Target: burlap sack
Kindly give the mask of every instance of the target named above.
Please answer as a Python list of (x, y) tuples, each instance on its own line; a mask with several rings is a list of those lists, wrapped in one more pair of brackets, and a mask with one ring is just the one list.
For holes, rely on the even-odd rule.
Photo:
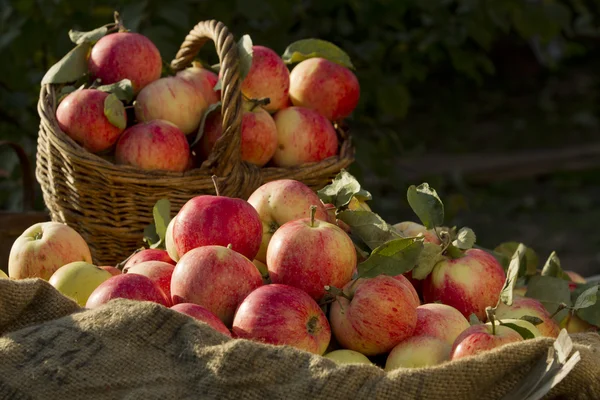
[[(83, 310), (53, 289), (47, 282), (40, 280), (9, 281), (0, 279), (0, 399), (7, 399), (258, 399), (487, 399), (499, 399), (517, 385), (538, 360), (545, 357), (553, 340), (543, 338), (506, 346), (483, 355), (427, 369), (399, 370), (388, 373), (375, 366), (361, 365), (338, 366), (327, 359), (287, 347), (265, 345), (244, 340), (231, 340), (189, 317), (152, 303), (117, 300), (95, 310)], [(573, 399), (600, 399), (600, 337), (596, 334), (572, 335), (582, 359), (576, 367), (547, 397)]]

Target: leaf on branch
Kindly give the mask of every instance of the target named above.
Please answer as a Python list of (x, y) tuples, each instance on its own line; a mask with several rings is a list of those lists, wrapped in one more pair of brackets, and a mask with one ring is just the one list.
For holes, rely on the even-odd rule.
[(423, 248), (423, 243), (421, 239), (411, 238), (401, 238), (389, 241), (373, 250), (368, 259), (358, 265), (358, 276), (362, 278), (371, 278), (380, 275), (396, 276), (407, 272), (413, 269)]
[(413, 185), (409, 187), (407, 194), (408, 202), (412, 209), (427, 229), (434, 229), (435, 227), (442, 226), (444, 221), (444, 206), (437, 193), (434, 189), (429, 187), (428, 183), (423, 183), (417, 187)]
[(361, 188), (361, 186), (357, 179), (345, 170), (343, 168), (329, 185), (316, 192), (324, 204), (333, 204), (338, 209), (349, 204), (353, 197), (355, 197), (359, 200), (370, 200), (372, 197), (369, 192)]

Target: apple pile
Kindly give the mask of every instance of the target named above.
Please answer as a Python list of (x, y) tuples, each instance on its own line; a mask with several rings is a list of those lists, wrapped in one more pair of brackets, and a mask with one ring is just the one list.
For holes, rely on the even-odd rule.
[[(76, 74), (67, 60), (72, 60), (75, 53), (70, 53), (49, 71), (43, 82), (64, 83), (63, 75), (73, 76), (73, 85), (63, 87), (56, 115), (58, 124), (63, 131), (86, 150), (119, 164), (133, 166), (142, 170), (157, 170), (179, 172), (200, 167), (222, 135), (221, 83), (219, 67), (209, 68), (195, 60), (192, 66), (177, 72), (164, 68), (160, 52), (148, 37), (127, 30), (116, 13), (115, 23), (89, 32), (70, 32), (71, 39), (79, 46), (86, 45), (90, 51), (81, 52), (86, 69)], [(315, 39), (301, 40), (290, 45), (282, 57), (268, 47), (253, 44), (246, 34), (239, 43), (241, 89), (243, 100), (240, 155), (242, 160), (259, 166), (290, 167), (323, 160), (336, 155), (339, 150), (337, 126), (354, 111), (359, 101), (360, 87), (349, 58), (341, 49), (331, 43)], [(287, 64), (295, 64), (290, 73)]]
[(154, 209), (155, 222), (146, 233), (146, 245), (116, 266), (94, 266), (85, 241), (70, 227), (54, 222), (35, 224), (14, 242), (9, 261), (9, 274), (14, 280), (35, 277), (48, 280), (55, 288), (84, 307), (95, 308), (117, 298), (154, 302), (203, 322), (229, 337), (294, 347), (327, 357), (338, 363), (369, 363), (389, 370), (432, 366), (475, 355), (512, 343), (543, 336), (556, 338), (563, 327), (569, 333), (599, 329), (600, 303), (596, 303), (598, 284), (589, 283), (572, 271), (564, 271), (555, 252), (540, 270), (533, 250), (512, 241), (490, 250), (475, 246), (476, 234), (469, 228), (444, 227), (443, 205), (436, 192), (426, 184), (408, 188), (408, 201), (423, 224), (410, 221), (388, 224), (366, 204), (372, 197), (348, 172), (342, 170), (332, 183), (316, 193), (299, 181), (284, 179), (265, 183), (246, 200), (217, 195), (202, 195), (192, 198), (171, 219), (170, 204), (166, 199), (157, 202)]

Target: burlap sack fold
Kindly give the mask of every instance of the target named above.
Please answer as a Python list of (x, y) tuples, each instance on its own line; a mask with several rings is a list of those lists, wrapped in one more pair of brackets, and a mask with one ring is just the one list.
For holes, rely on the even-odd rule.
[[(53, 289), (47, 282), (37, 279), (14, 281), (0, 279), (0, 399), (310, 399), (499, 399), (516, 386), (539, 359), (545, 356), (553, 340), (544, 338), (508, 345), (482, 355), (426, 369), (400, 370), (388, 373), (375, 366), (361, 365), (338, 366), (330, 360), (288, 347), (266, 345), (244, 340), (233, 340), (186, 316), (152, 303), (115, 300), (97, 309), (85, 311)], [(582, 358), (575, 368), (547, 397), (553, 399), (600, 399), (600, 335), (590, 334), (571, 335)]]

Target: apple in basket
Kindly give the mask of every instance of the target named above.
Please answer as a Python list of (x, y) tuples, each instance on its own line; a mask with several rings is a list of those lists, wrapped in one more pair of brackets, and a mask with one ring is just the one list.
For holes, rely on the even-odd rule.
[(197, 92), (201, 93), (208, 105), (216, 103), (220, 100), (220, 91), (214, 91), (213, 89), (218, 81), (218, 75), (207, 69), (203, 68), (195, 62), (192, 62), (193, 66), (180, 71), (176, 75), (177, 77), (191, 83), (195, 88)]
[(307, 293), (317, 301), (321, 300), (326, 293), (325, 286), (342, 287), (351, 280), (357, 261), (356, 252), (351, 238), (340, 228), (336, 225), (315, 219), (316, 206), (311, 206), (311, 217), (288, 222), (280, 227), (273, 236), (268, 246), (266, 263), (272, 283), (280, 283), (299, 288)]
[(331, 337), (331, 332), (329, 324), (325, 315), (318, 304), (305, 292), (297, 288), (280, 284), (263, 285), (249, 294), (240, 305), (235, 314), (232, 330), (234, 337), (253, 340), (276, 345), (289, 345), (313, 353), (321, 355), (327, 350)]
[(361, 353), (352, 350), (344, 349), (337, 349), (339, 350), (334, 350), (324, 355), (323, 357), (327, 358), (339, 364), (374, 364), (366, 356)]
[(103, 37), (94, 45), (88, 59), (88, 66), (90, 73), (95, 79), (99, 79), (102, 84), (109, 84), (118, 82), (124, 79), (130, 79), (136, 94), (148, 84), (160, 78), (162, 71), (162, 60), (159, 51), (150, 39), (140, 34), (131, 32), (117, 32)]
[(314, 109), (331, 121), (337, 121), (350, 115), (359, 103), (360, 89), (358, 79), (348, 68), (323, 58), (315, 57), (303, 61), (296, 65), (290, 74), (290, 86), (289, 93), (292, 103), (296, 106), (301, 106)]
[(109, 272), (113, 276), (122, 274), (122, 271), (119, 269), (113, 266), (100, 266), (98, 267)]
[(255, 258), (265, 264), (267, 250), (270, 240), (279, 227), (287, 222), (298, 219), (310, 217), (310, 206), (314, 204), (317, 208), (315, 214), (315, 218), (323, 221), (328, 221), (328, 215), (326, 209), (315, 192), (309, 187), (300, 181), (288, 179), (280, 179), (263, 184), (252, 193), (248, 199), (248, 203), (252, 205), (258, 212), (262, 225), (262, 240), (259, 251)]
[(502, 319), (509, 318), (518, 319), (524, 316), (531, 316), (539, 318), (543, 321), (541, 324), (536, 325), (536, 327), (543, 336), (557, 338), (560, 331), (559, 325), (551, 316), (544, 306), (539, 300), (532, 298), (524, 297), (516, 295), (514, 296), (512, 305), (508, 306), (501, 302), (496, 310), (495, 314), (498, 319)]
[(169, 299), (171, 298), (171, 293), (170, 288), (172, 275), (175, 267), (173, 264), (162, 261), (150, 260), (133, 265), (128, 268), (123, 270), (124, 273), (134, 273), (146, 276), (156, 283), (162, 291), (166, 294)]
[(79, 261), (92, 262), (90, 250), (87, 244), (80, 234), (68, 225), (57, 222), (43, 222), (32, 225), (16, 239), (11, 248), (8, 264), (8, 272), (10, 277), (14, 279), (37, 278), (48, 280), (57, 269), (70, 262)]
[(308, 108), (295, 106), (280, 110), (274, 115), (278, 136), (278, 144), (273, 159), (274, 166), (290, 167), (312, 162), (318, 162), (336, 155), (338, 150), (338, 141), (336, 132), (330, 121), (316, 111)]
[(518, 342), (523, 340), (522, 336), (516, 331), (504, 325), (500, 325), (495, 321), (496, 326), (494, 330), (491, 324), (482, 324), (472, 325), (460, 334), (453, 345), (451, 353), (451, 359), (454, 360), (469, 356), (475, 355), (480, 353), (500, 346), (509, 343)]
[(452, 346), (446, 342), (436, 337), (424, 335), (412, 336), (402, 341), (393, 348), (386, 359), (385, 370), (389, 371), (400, 368), (419, 368), (437, 365), (450, 360)]
[(94, 308), (106, 303), (113, 299), (120, 298), (142, 301), (148, 301), (157, 303), (169, 308), (172, 305), (170, 300), (157, 284), (146, 276), (133, 273), (128, 273), (111, 277), (99, 285), (90, 295), (86, 303), (86, 308)]
[(229, 330), (217, 316), (205, 308), (199, 305), (191, 303), (180, 303), (172, 306), (171, 309), (194, 318), (207, 324), (212, 328), (217, 331), (229, 337), (233, 336)]
[(9, 278), (7, 274), (2, 270), (0, 270), (0, 279), (7, 279)]
[(258, 99), (269, 98), (270, 102), (264, 107), (268, 112), (272, 113), (285, 107), (289, 99), (290, 75), (287, 67), (279, 55), (272, 50), (266, 47), (257, 45), (253, 47), (252, 65), (241, 86), (242, 94), (249, 99)]
[(49, 283), (64, 295), (71, 298), (77, 302), (80, 306), (84, 307), (91, 293), (102, 283), (112, 277), (111, 273), (90, 263), (81, 261), (77, 261), (65, 265), (56, 270), (49, 280)]
[(185, 303), (192, 303), (200, 305), (216, 315), (227, 326), (231, 326), (235, 310), (248, 294), (263, 284), (261, 275), (256, 267), (250, 260), (239, 253), (227, 247), (219, 246), (203, 246), (191, 250), (182, 256), (176, 266), (171, 279), (171, 295), (174, 304)]
[[(277, 145), (277, 129), (274, 121), (270, 114), (261, 107), (248, 101), (244, 101), (241, 131), (241, 156), (242, 160), (256, 165), (260, 167), (264, 166), (274, 155)], [(207, 117), (203, 135), (199, 143), (197, 152), (200, 160), (206, 160), (210, 154), (216, 142), (222, 136), (222, 117), (221, 112), (213, 112)]]
[(123, 271), (125, 272), (131, 267), (136, 264), (143, 262), (150, 261), (160, 261), (175, 265), (176, 263), (169, 255), (167, 251), (162, 249), (155, 249), (147, 248), (149, 249), (144, 249), (132, 255), (127, 261), (123, 267)]

